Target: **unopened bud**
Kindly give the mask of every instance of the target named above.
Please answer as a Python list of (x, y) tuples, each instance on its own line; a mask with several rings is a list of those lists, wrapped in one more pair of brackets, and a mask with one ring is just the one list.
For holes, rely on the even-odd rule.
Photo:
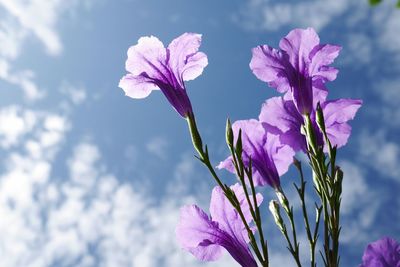
[(273, 216), (274, 220), (276, 224), (282, 233), (283, 232), (285, 231), (283, 220), (281, 216), (280, 211), (279, 203), (275, 200), (271, 200), (269, 204), (269, 209)]
[(242, 132), (240, 128), (239, 133), (237, 139), (235, 148), (236, 150), (236, 154), (241, 157), (242, 155), (242, 148), (243, 150), (242, 145)]
[(191, 112), (186, 119), (187, 120), (191, 136), (193, 145), (199, 155), (203, 155), (203, 149), (202, 140), (198, 131), (194, 116)]
[(276, 190), (276, 194), (280, 203), (287, 213), (291, 212), (290, 211), (289, 203), (287, 198), (282, 191), (278, 190)]
[(320, 129), (322, 133), (325, 133), (325, 122), (322, 107), (321, 109), (320, 103), (317, 104), (316, 113), (316, 120), (317, 124)]
[(342, 192), (342, 188), (343, 174), (344, 176), (343, 172), (340, 167), (337, 167), (335, 172), (335, 176), (334, 180), (335, 182), (337, 194), (340, 196)]
[(313, 153), (316, 154), (317, 152), (317, 142), (313, 126), (309, 115), (308, 114), (304, 116), (303, 115), (304, 121), (304, 130), (308, 146)]
[(231, 123), (229, 118), (228, 117), (226, 124), (226, 142), (229, 147), (233, 146), (234, 135), (233, 132)]

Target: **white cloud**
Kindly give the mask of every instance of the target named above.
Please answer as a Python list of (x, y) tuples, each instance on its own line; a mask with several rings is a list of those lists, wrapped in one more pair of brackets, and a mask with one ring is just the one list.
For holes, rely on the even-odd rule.
[(4, 148), (8, 148), (11, 146), (16, 144), (23, 135), (32, 130), (36, 123), (37, 118), (35, 112), (23, 110), (16, 106), (10, 106), (0, 109), (0, 145)]
[(80, 86), (73, 86), (67, 83), (63, 83), (65, 84), (62, 84), (60, 91), (70, 99), (73, 104), (78, 105), (82, 103), (86, 100), (87, 96), (86, 90), (84, 87)]
[(284, 26), (296, 25), (302, 27), (306, 27), (311, 26), (317, 29), (321, 29), (328, 25), (333, 19), (340, 15), (351, 5), (351, 1), (341, 0), (328, 1), (324, 0), (305, 1), (293, 3), (279, 1), (265, 0), (250, 0), (245, 8), (237, 15), (235, 17), (236, 22), (239, 23), (246, 28), (253, 30), (277, 30)]
[(385, 79), (380, 81), (373, 85), (374, 92), (376, 96), (376, 99), (380, 100), (373, 103), (374, 105), (371, 109), (373, 113), (379, 120), (384, 122), (386, 126), (397, 130), (400, 125), (400, 105), (399, 107), (400, 99), (400, 79), (395, 78), (393, 79)]
[[(69, 1), (53, 0), (44, 1), (42, 0), (0, 0), (0, 78), (13, 85), (20, 87), (23, 91), (25, 98), (32, 102), (41, 99), (45, 96), (45, 91), (36, 84), (34, 70), (28, 69), (15, 69), (13, 63), (22, 53), (23, 49), (30, 37), (34, 36), (44, 45), (48, 54), (53, 56), (61, 53), (63, 48), (59, 33), (57, 30), (57, 24), (64, 13), (68, 10), (77, 6), (82, 1), (73, 0)], [(78, 101), (82, 98), (82, 94), (78, 95), (74, 92), (74, 100)], [(32, 52), (31, 46), (28, 51)]]
[(364, 131), (364, 133), (360, 136), (359, 141), (361, 157), (362, 161), (368, 164), (368, 166), (376, 171), (382, 175), (382, 177), (392, 178), (396, 181), (400, 182), (400, 168), (398, 163), (400, 160), (400, 148), (399, 144), (391, 141), (387, 138), (387, 134), (385, 132), (381, 131), (374, 133)]
[[(400, 62), (400, 38), (398, 33), (400, 30), (400, 22), (398, 19), (398, 13), (390, 1), (384, 1), (379, 7), (371, 8), (365, 1), (353, 0), (321, 0), (293, 1), (255, 0), (250, 0), (233, 16), (235, 23), (248, 30), (255, 31), (274, 31), (282, 29), (290, 29), (293, 27), (313, 27), (318, 31), (322, 31), (329, 27), (335, 27), (335, 31), (330, 30), (328, 34), (332, 35), (340, 41), (344, 48), (342, 62), (357, 66), (369, 64), (373, 55), (382, 52), (390, 55), (390, 59), (396, 62)], [(394, 68), (399, 68), (394, 64)]]
[[(58, 114), (38, 111), (30, 111), (17, 107), (3, 108), (0, 116), (11, 116), (17, 123), (18, 134), (13, 133), (1, 138), (2, 143), (9, 138), (16, 149), (10, 152), (2, 162), (6, 167), (0, 175), (0, 226), (0, 254), (9, 256), (0, 258), (0, 265), (5, 267), (12, 266), (42, 267), (55, 265), (60, 266), (138, 266), (142, 267), (163, 266), (207, 266), (197, 261), (193, 256), (179, 248), (175, 241), (175, 228), (179, 215), (179, 209), (181, 205), (195, 202), (194, 197), (189, 195), (168, 195), (164, 198), (149, 195), (146, 191), (138, 191), (130, 184), (119, 180), (109, 172), (103, 163), (100, 151), (96, 145), (84, 142), (75, 146), (67, 164), (69, 173), (59, 178), (54, 177), (55, 171), (52, 167), (58, 151), (62, 148), (65, 135), (70, 128), (67, 118)], [(190, 175), (194, 170), (183, 163), (177, 166), (176, 178), (181, 179), (181, 175)], [(220, 266), (232, 265), (232, 260), (227, 253), (223, 260), (208, 266)], [(32, 123), (25, 123), (25, 116), (30, 112), (34, 118)], [(13, 139), (9, 136), (18, 136)]]
[(29, 101), (35, 101), (41, 99), (45, 96), (45, 92), (37, 86), (34, 80), (34, 72), (30, 70), (16, 71), (10, 71), (10, 64), (8, 61), (0, 59), (0, 78), (8, 82), (9, 83), (21, 88), (24, 94), (25, 98)]
[(47, 1), (35, 0), (26, 1), (18, 0), (1, 0), (0, 3), (10, 16), (11, 16), (17, 20), (21, 28), (33, 33), (46, 47), (48, 52), (51, 54), (59, 54), (62, 49), (62, 45), (58, 35), (55, 29), (55, 25), (58, 15), (58, 9), (62, 1), (54, 0)]
[[(341, 212), (342, 210), (342, 229), (341, 240), (344, 244), (363, 245), (369, 241), (371, 232), (374, 230), (374, 224), (377, 213), (382, 204), (383, 199), (379, 198), (379, 192), (370, 190), (365, 175), (360, 166), (349, 161), (343, 161), (339, 163), (344, 173)], [(372, 198), (376, 201), (371, 201)]]
[(165, 138), (161, 137), (153, 137), (146, 145), (146, 147), (147, 151), (161, 159), (166, 159), (167, 154), (168, 142)]

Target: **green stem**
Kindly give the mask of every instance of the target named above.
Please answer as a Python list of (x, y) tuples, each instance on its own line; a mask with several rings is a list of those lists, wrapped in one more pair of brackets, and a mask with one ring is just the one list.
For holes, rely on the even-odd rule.
[[(250, 160), (248, 169), (245, 167), (240, 152), (239, 154), (237, 154), (232, 142), (227, 142), (231, 153), (233, 165), (234, 165), (236, 173), (239, 179), (244, 190), (245, 195), (250, 209), (250, 212), (255, 223), (258, 231), (262, 250), (263, 255), (261, 263), (263, 267), (269, 267), (268, 252), (268, 248), (265, 242), (262, 227), (262, 222), (257, 201), (256, 196), (252, 174), (252, 169), (251, 158)], [(245, 181), (245, 175), (247, 175), (251, 185), (252, 194), (253, 200), (253, 204), (250, 199), (250, 198)], [(241, 136), (237, 137), (241, 139)]]
[[(207, 146), (203, 149), (203, 143), (199, 132), (197, 126), (194, 115), (193, 113), (189, 113), (186, 119), (188, 123), (193, 145), (198, 154), (198, 158), (208, 169), (214, 179), (223, 191), (225, 195), (229, 201), (238, 213), (244, 225), (249, 237), (251, 245), (257, 257), (260, 262), (265, 262), (258, 248), (256, 240), (253, 233), (248, 224), (245, 218), (242, 210), (240, 204), (235, 195), (227, 185), (223, 184), (221, 180), (216, 173), (210, 161)], [(268, 267), (268, 265), (263, 265), (264, 267)]]
[(300, 179), (301, 185), (300, 189), (296, 184), (294, 185), (298, 193), (299, 197), (301, 201), (302, 212), (303, 214), (306, 231), (307, 237), (309, 242), (310, 250), (310, 260), (311, 267), (316, 267), (315, 256), (315, 249), (317, 241), (318, 236), (315, 233), (318, 232), (319, 217), (318, 214), (319, 212), (317, 208), (317, 218), (315, 228), (314, 227), (314, 235), (312, 234), (310, 225), (309, 220), (309, 218), (306, 206), (305, 195), (306, 183), (304, 179), (304, 175), (302, 170), (301, 163), (295, 159), (294, 160), (294, 164), (295, 166), (298, 170), (300, 174)]
[(285, 237), (288, 241), (289, 249), (295, 260), (298, 267), (301, 267), (301, 263), (299, 253), (299, 244), (297, 240), (297, 236), (295, 224), (293, 211), (293, 207), (290, 204), (288, 199), (284, 193), (281, 187), (280, 187), (276, 189), (276, 193), (279, 200), (282, 206), (286, 213), (290, 223), (292, 231), (293, 245), (291, 242), (289, 237), (284, 233)]

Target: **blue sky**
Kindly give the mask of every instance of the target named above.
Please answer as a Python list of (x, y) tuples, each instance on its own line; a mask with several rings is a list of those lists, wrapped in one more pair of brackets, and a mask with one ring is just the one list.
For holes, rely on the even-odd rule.
[[(126, 50), (143, 35), (155, 35), (166, 44), (183, 32), (196, 32), (204, 34), (201, 49), (208, 55), (209, 64), (201, 76), (187, 85), (201, 131), (216, 164), (227, 155), (224, 143), (225, 120), (228, 116), (233, 120), (257, 117), (262, 103), (276, 92), (254, 77), (248, 66), (251, 57), (250, 48), (260, 44), (269, 44), (277, 48), (279, 40), (293, 28), (313, 26), (318, 32), (322, 42), (343, 45), (343, 50), (334, 65), (340, 70), (337, 80), (329, 84), (330, 98), (349, 97), (363, 99), (364, 105), (352, 123), (353, 131), (350, 141), (339, 153), (340, 163), (345, 172), (343, 199), (342, 266), (357, 266), (367, 243), (387, 234), (400, 240), (400, 199), (398, 195), (400, 187), (400, 93), (400, 10), (394, 9), (395, 1), (387, 1), (375, 8), (368, 7), (367, 1), (347, 0), (276, 1), (270, 0), (224, 1), (80, 0), (0, 0), (0, 202), (0, 256), (0, 266), (133, 266), (141, 267), (166, 266), (235, 266), (228, 256), (218, 262), (207, 264), (198, 262), (175, 243), (174, 231), (181, 205), (196, 203), (207, 210), (213, 181), (194, 157), (186, 125), (158, 91), (143, 100), (129, 99), (116, 85), (125, 72)], [(270, 242), (272, 266), (294, 266), (264, 203), (266, 230)], [(282, 180), (289, 195), (293, 197), (292, 181), (298, 179), (292, 169)], [(229, 184), (235, 180), (225, 172), (220, 173)], [(267, 188), (262, 190), (268, 200), (273, 197)], [(307, 248), (302, 248), (303, 257), (307, 259)]]

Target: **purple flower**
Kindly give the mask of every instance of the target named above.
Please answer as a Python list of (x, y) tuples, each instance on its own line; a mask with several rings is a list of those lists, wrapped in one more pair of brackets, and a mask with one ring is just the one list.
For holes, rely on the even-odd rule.
[[(280, 135), (281, 142), (290, 146), (296, 151), (302, 150), (306, 152), (306, 141), (305, 136), (301, 133), (301, 129), (303, 122), (303, 118), (298, 112), (293, 101), (280, 97), (274, 97), (269, 99), (263, 104), (261, 112), (258, 119), (267, 126), (264, 127), (270, 127)], [(353, 119), (357, 111), (362, 106), (362, 101), (353, 99), (340, 99), (320, 102), (323, 111), (325, 122), (325, 126), (328, 137), (333, 146), (341, 147), (345, 145), (351, 133), (351, 127), (347, 122)], [(310, 116), (316, 133), (318, 145), (323, 145), (323, 138), (315, 120), (315, 109), (312, 109)]]
[[(196, 205), (189, 205), (181, 208), (181, 214), (179, 223), (176, 229), (176, 234), (178, 241), (183, 248), (191, 253), (198, 259), (204, 261), (213, 261), (219, 259), (222, 255), (224, 247), (240, 265), (246, 267), (256, 267), (257, 265), (248, 246), (249, 238), (243, 222), (238, 214), (224, 194), (221, 188), (218, 186), (213, 189), (210, 206), (211, 218)], [(248, 225), (252, 221), (248, 203), (245, 197), (244, 190), (238, 183), (231, 187), (239, 201), (245, 218)], [(257, 194), (257, 202), (259, 206), (262, 202), (262, 198), (261, 194)]]
[[(269, 185), (274, 188), (278, 188), (280, 185), (280, 176), (287, 172), (289, 166), (293, 161), (294, 151), (288, 146), (281, 143), (278, 135), (271, 134), (258, 120), (248, 120), (237, 121), (231, 126), (236, 139), (241, 128), (242, 133), (243, 155), (242, 153), (243, 162), (247, 165), (251, 157), (253, 169), (253, 178), (255, 186), (260, 186)], [(224, 168), (232, 172), (235, 172), (231, 157), (228, 157), (227, 159), (219, 164), (217, 168)]]
[(284, 93), (286, 92), (290, 93), (296, 108), (302, 114), (310, 113), (317, 103), (326, 97), (327, 91), (324, 84), (335, 79), (339, 70), (329, 66), (338, 55), (341, 48), (340, 46), (326, 44), (322, 45), (316, 32), (311, 28), (306, 29), (294, 29), (284, 38), (280, 41), (279, 45), (281, 50), (274, 49), (266, 45), (258, 46), (252, 50), (253, 56), (250, 63), (250, 67), (257, 78), (268, 83), (269, 86), (276, 88), (278, 92)]
[(126, 62), (126, 70), (130, 72), (121, 79), (119, 85), (125, 92), (127, 96), (138, 99), (147, 97), (153, 90), (160, 89), (166, 97), (170, 103), (182, 117), (186, 117), (192, 110), (191, 104), (188, 96), (186, 92), (184, 81), (192, 80), (199, 76), (208, 63), (207, 56), (203, 53), (198, 51), (201, 41), (201, 35), (193, 33), (185, 33), (175, 39), (165, 48), (162, 42), (157, 38), (153, 36), (140, 38), (137, 44), (129, 48), (128, 53), (128, 58)]
[(400, 267), (400, 245), (397, 241), (389, 237), (385, 237), (368, 245), (366, 249), (362, 258), (363, 263), (358, 267)]

